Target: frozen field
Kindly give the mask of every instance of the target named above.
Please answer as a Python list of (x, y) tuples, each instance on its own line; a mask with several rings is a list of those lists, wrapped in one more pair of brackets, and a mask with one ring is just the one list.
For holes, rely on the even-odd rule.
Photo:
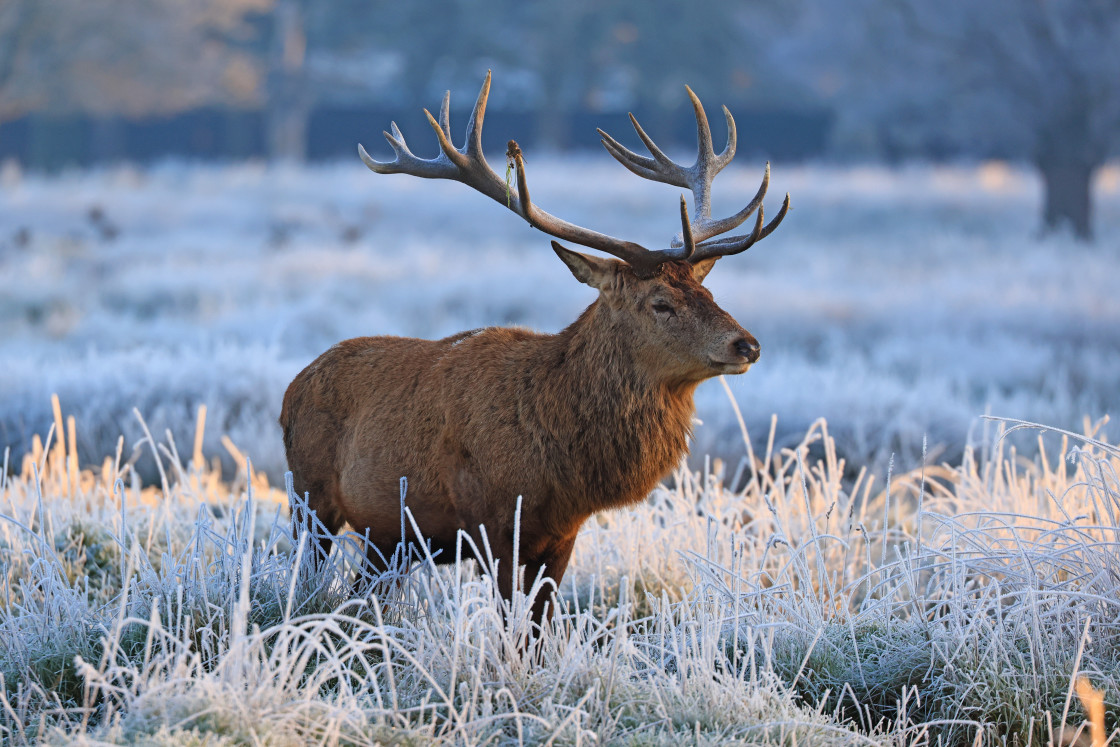
[[(245, 473), (228, 485), (189, 447), (159, 449), (167, 481), (149, 489), (112, 465), (79, 472), (71, 446), (50, 443), (0, 485), (0, 742), (16, 745), (382, 745), (782, 745), (788, 747), (974, 747), (978, 745), (1115, 745), (1120, 732), (1120, 449), (1073, 437), (1031, 464), (992, 439), (958, 466), (895, 474), (889, 492), (867, 475), (849, 484), (828, 436), (816, 428), (799, 447), (758, 454), (757, 468), (739, 491), (726, 489), (720, 474), (679, 470), (634, 510), (604, 513), (584, 526), (560, 592), (561, 611), (542, 636), (527, 644), (527, 599), (499, 613), (492, 584), (470, 562), (362, 583), (357, 598), (350, 588), (358, 549), (350, 536), (318, 573), (302, 567), (307, 537), (293, 546), (283, 508), (288, 498), (257, 474), (247, 495)], [(824, 458), (807, 460), (811, 441)]]
[[(595, 297), (556, 260), (546, 239), (507, 211), (461, 185), (370, 174), (356, 158), (344, 163), (298, 170), (168, 164), (145, 170), (123, 168), (45, 178), (5, 170), (0, 181), (0, 444), (13, 450), (13, 463), (52, 422), (49, 394), (59, 393), (65, 412), (77, 415), (79, 455), (96, 464), (127, 433), (126, 454), (140, 433), (131, 409), (138, 408), (158, 436), (169, 428), (180, 444), (189, 441), (198, 404), (210, 408), (205, 453), (225, 454), (217, 440), (225, 433), (275, 479), (284, 471), (277, 414), (284, 389), (296, 371), (337, 340), (370, 333), (436, 337), (476, 326), (516, 324), (553, 332), (571, 321)], [(841, 452), (857, 464), (883, 465), (893, 451), (901, 466), (914, 465), (927, 436), (932, 456), (956, 460), (983, 412), (1080, 429), (1082, 418), (1115, 413), (1120, 397), (1120, 170), (1105, 171), (1097, 188), (1097, 245), (1085, 247), (1063, 236), (1037, 237), (1038, 183), (1030, 174), (998, 165), (969, 168), (844, 168), (774, 164), (769, 206), (773, 214), (784, 191), (792, 193), (794, 210), (779, 231), (745, 255), (721, 261), (707, 281), (719, 302), (762, 342), (763, 358), (747, 375), (728, 379), (757, 444), (777, 414), (779, 442), (796, 442), (813, 420), (826, 416)], [(526, 155), (536, 201), (550, 211), (580, 224), (657, 246), (679, 229), (675, 189), (637, 179), (604, 155), (563, 159)], [(722, 386), (715, 380), (700, 389), (696, 453), (740, 458), (743, 443)], [(715, 183), (716, 213), (733, 211), (754, 194), (764, 161), (743, 154)], [(152, 477), (150, 459), (136, 465)]]
[[(287, 528), (278, 409), (284, 386), (301, 367), (339, 338), (382, 333), (433, 336), (494, 323), (558, 330), (594, 298), (556, 260), (545, 239), (462, 186), (372, 175), (356, 162), (303, 170), (169, 165), (42, 178), (0, 172), (0, 440), (10, 459), (0, 477), (0, 741), (13, 744), (282, 745), (324, 744), (1019, 745), (1116, 744), (1120, 672), (1120, 451), (1098, 440), (1021, 431), (1002, 441), (984, 412), (1073, 428), (1115, 412), (1120, 396), (1120, 171), (1101, 178), (1097, 246), (1035, 236), (1037, 185), (1028, 175), (1001, 167), (877, 169), (774, 166), (773, 194), (791, 191), (796, 209), (777, 233), (744, 256), (722, 260), (709, 279), (717, 299), (762, 341), (763, 359), (746, 375), (728, 380), (754, 441), (755, 467), (727, 480), (747, 446), (719, 381), (701, 389), (693, 471), (684, 465), (635, 510), (601, 515), (584, 527), (561, 590), (562, 611), (527, 653), (525, 599), (500, 614), (491, 585), (472, 561), (353, 591), (353, 536), (318, 573), (305, 569)], [(635, 179), (604, 158), (563, 161), (528, 155), (535, 200), (559, 216), (654, 245), (676, 230), (676, 193)], [(760, 167), (721, 176), (716, 210), (731, 210), (754, 192)], [(254, 478), (219, 440), (225, 433), (255, 464)], [(204, 440), (195, 433), (198, 406), (209, 408)], [(57, 421), (66, 438), (36, 442)], [(1088, 432), (1115, 439), (1116, 422)], [(120, 432), (128, 436), (120, 463), (113, 458)], [(883, 467), (896, 454), (889, 491)], [(240, 466), (216, 470), (215, 455)], [(931, 463), (918, 466), (924, 438)]]

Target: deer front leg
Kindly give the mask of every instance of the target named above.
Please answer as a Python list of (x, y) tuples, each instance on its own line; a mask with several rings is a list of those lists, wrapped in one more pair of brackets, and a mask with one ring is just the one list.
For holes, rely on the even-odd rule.
[(528, 592), (539, 574), (543, 582), (533, 602), (531, 614), (531, 620), (538, 629), (542, 630), (554, 613), (555, 606), (552, 602), (553, 591), (559, 592), (559, 586), (567, 567), (575, 543), (576, 535), (574, 531), (570, 536), (565, 537), (550, 544), (534, 558), (525, 563), (524, 576), (524, 590)]
[[(468, 519), (463, 523), (472, 528), (469, 533), (478, 549), (482, 572), (492, 576), (501, 597), (507, 604), (512, 602), (515, 589), (527, 594), (540, 573), (545, 580), (551, 579), (557, 584), (570, 556), (574, 537), (565, 547), (550, 543), (539, 549), (523, 546), (519, 547), (515, 557), (512, 528)], [(551, 591), (547, 583), (533, 603), (531, 621), (539, 625), (543, 618), (545, 604)], [(522, 568), (515, 568), (515, 562)]]

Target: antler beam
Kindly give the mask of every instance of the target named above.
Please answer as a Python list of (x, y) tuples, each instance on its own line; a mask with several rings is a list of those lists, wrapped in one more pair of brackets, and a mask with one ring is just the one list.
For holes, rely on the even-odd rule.
[(513, 189), (489, 166), (482, 151), (481, 135), (492, 74), (488, 72), (475, 104), (467, 129), (465, 145), (457, 150), (451, 142), (449, 110), (450, 92), (445, 93), (438, 122), (426, 108), (425, 113), (438, 139), (441, 151), (434, 159), (421, 159), (411, 152), (395, 122), (391, 124), (391, 132), (383, 133), (396, 155), (392, 162), (379, 162), (370, 157), (362, 145), (358, 146), (360, 158), (372, 171), (383, 174), (404, 173), (425, 178), (449, 179), (464, 183), (522, 216), (533, 226), (555, 237), (603, 251), (626, 261), (641, 271), (652, 270), (662, 262), (682, 258), (679, 251), (650, 251), (636, 243), (622, 240), (564, 221), (535, 206), (529, 199), (523, 159), (515, 142), (511, 141), (511, 151), (516, 153), (517, 188)]

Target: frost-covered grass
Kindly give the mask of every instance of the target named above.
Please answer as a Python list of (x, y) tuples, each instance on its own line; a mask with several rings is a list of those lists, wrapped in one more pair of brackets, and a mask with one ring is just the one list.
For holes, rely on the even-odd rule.
[[(0, 441), (18, 457), (52, 421), (48, 397), (56, 392), (81, 425), (76, 440), (82, 464), (99, 462), (124, 431), (129, 445), (142, 436), (131, 411), (138, 407), (157, 434), (168, 428), (185, 442), (199, 404), (209, 407), (212, 435), (205, 452), (220, 454), (219, 433), (251, 448), (256, 464), (274, 476), (285, 469), (276, 419), (285, 385), (312, 358), (340, 339), (367, 334), (443, 335), (471, 327), (514, 323), (554, 332), (573, 320), (595, 295), (572, 279), (541, 236), (504, 209), (458, 184), (371, 174), (357, 160), (305, 169), (168, 164), (140, 170), (125, 167), (50, 177), (5, 172), (0, 175)], [(916, 465), (923, 440), (956, 463), (974, 418), (985, 411), (1077, 429), (1082, 415), (1116, 414), (1120, 363), (1120, 169), (1105, 170), (1095, 190), (1097, 246), (1037, 234), (1040, 188), (1032, 173), (998, 166), (902, 168), (777, 165), (773, 167), (771, 214), (784, 191), (792, 192), (794, 210), (778, 232), (743, 256), (723, 260), (708, 280), (718, 300), (762, 341), (763, 357), (750, 373), (730, 380), (753, 433), (764, 434), (772, 413), (779, 414), (779, 443), (793, 445), (817, 417), (826, 417), (850, 463)], [(544, 208), (578, 223), (657, 246), (678, 230), (677, 191), (635, 178), (602, 153), (564, 159), (527, 153), (535, 198)], [(701, 387), (696, 453), (734, 457), (739, 430), (720, 385)], [(745, 151), (715, 182), (716, 213), (729, 213), (754, 194), (764, 160)], [(372, 123), (368, 147), (378, 146), (380, 123)], [(137, 465), (155, 478), (150, 459)]]
[[(0, 488), (0, 739), (14, 743), (271, 744), (713, 744), (857, 745), (1090, 744), (1076, 676), (1102, 696), (1106, 731), (1120, 723), (1120, 450), (1092, 436), (1044, 439), (1034, 429), (998, 439), (996, 427), (955, 466), (929, 466), (882, 481), (846, 468), (822, 420), (795, 446), (751, 452), (733, 491), (724, 464), (709, 460), (700, 472), (683, 467), (642, 506), (596, 517), (583, 530), (560, 594), (562, 611), (538, 639), (529, 639), (524, 597), (502, 614), (490, 583), (473, 561), (433, 570), (418, 562), (408, 574), (358, 584), (364, 594), (352, 598), (358, 548), (352, 537), (322, 569), (305, 564), (307, 540), (291, 541), (285, 516), (289, 496), (247, 466), (228, 484), (195, 447), (146, 437), (142, 448), (161, 457), (158, 487), (147, 487), (115, 456), (96, 469), (78, 469), (72, 425), (57, 410), (62, 442), (37, 442)], [(1011, 444), (1019, 436), (1038, 443), (1033, 459), (1022, 458)]]
[[(780, 231), (745, 256), (722, 260), (708, 281), (719, 301), (762, 341), (763, 359), (749, 374), (726, 380), (741, 407), (748, 440), (718, 380), (700, 388), (693, 460), (636, 510), (603, 515), (585, 527), (560, 595), (565, 608), (537, 643), (527, 643), (524, 599), (503, 615), (475, 562), (383, 580), (354, 600), (356, 540), (326, 568), (303, 567), (307, 547), (289, 539), (286, 492), (273, 487), (284, 468), (277, 416), (283, 389), (298, 370), (336, 340), (370, 333), (434, 337), (492, 323), (560, 330), (594, 297), (557, 262), (543, 237), (460, 185), (372, 175), (356, 162), (304, 169), (169, 164), (40, 177), (0, 169), (0, 449), (7, 449), (0, 494), (0, 738), (16, 743), (279, 744), (331, 743), (912, 744), (1036, 744), (1068, 742), (1084, 718), (1073, 680), (1080, 672), (1102, 695), (1110, 730), (1120, 715), (1120, 489), (1114, 425), (1081, 426), (1118, 409), (1120, 359), (1120, 170), (1106, 171), (1097, 189), (1097, 246), (1036, 235), (1038, 186), (1030, 174), (999, 166), (889, 169), (774, 165), (772, 193), (792, 192), (795, 209)], [(604, 156), (561, 159), (527, 154), (535, 199), (552, 213), (655, 246), (677, 230), (676, 193), (632, 177)], [(760, 170), (746, 155), (716, 182), (716, 212), (729, 212), (755, 191)], [(1019, 433), (1000, 441), (984, 410), (1095, 435), (1062, 443)], [(204, 438), (195, 423), (200, 405), (210, 412)]]

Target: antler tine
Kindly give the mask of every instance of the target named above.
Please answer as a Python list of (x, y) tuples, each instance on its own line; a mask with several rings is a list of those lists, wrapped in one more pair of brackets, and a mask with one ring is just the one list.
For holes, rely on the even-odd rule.
[(598, 131), (602, 137), (601, 142), (609, 153), (625, 167), (633, 173), (643, 178), (654, 180), (659, 180), (655, 162), (650, 158), (633, 153), (621, 145), (600, 128)]
[(788, 214), (790, 207), (790, 197), (787, 193), (777, 216), (768, 224), (763, 227), (764, 215), (763, 206), (759, 206), (754, 229), (751, 234), (743, 236), (727, 237), (698, 244), (695, 252), (690, 259), (693, 263), (707, 258), (729, 256), (744, 252), (754, 244), (770, 235)]
[(697, 160), (687, 172), (690, 181), (689, 186), (693, 192), (698, 214), (697, 224), (694, 229), (701, 240), (723, 233), (738, 226), (749, 216), (753, 209), (743, 211), (730, 218), (715, 221), (711, 217), (711, 185), (715, 176), (727, 166), (734, 157), (737, 145), (737, 131), (733, 117), (726, 106), (721, 107), (724, 114), (728, 132), (727, 143), (719, 155), (715, 154), (708, 117), (699, 98), (687, 84), (686, 91), (693, 107), (697, 125)]
[[(377, 173), (404, 173), (426, 178), (441, 178), (457, 180), (476, 186), (487, 180), (484, 171), (489, 171), (493, 182), (499, 179), (487, 166), (481, 150), (481, 128), (491, 77), (489, 71), (468, 124), (467, 140), (462, 149), (456, 149), (451, 141), (450, 116), (450, 91), (444, 92), (438, 121), (427, 109), (423, 110), (437, 137), (442, 152), (434, 159), (423, 159), (416, 156), (409, 150), (403, 135), (395, 122), (391, 122), (392, 133), (383, 133), (395, 153), (395, 159), (390, 162), (380, 162), (371, 157), (361, 144), (358, 145), (359, 156), (369, 169)], [(484, 192), (494, 199), (499, 199), (489, 192)], [(475, 162), (481, 162), (481, 169), (475, 166)]]
[(704, 242), (695, 256), (695, 261), (715, 256), (718, 257), (727, 256), (745, 251), (760, 239), (764, 226), (764, 208), (760, 207), (757, 213), (754, 228), (749, 235), (724, 238), (709, 242)]
[(610, 154), (630, 171), (641, 177), (689, 189), (692, 193), (697, 217), (691, 227), (696, 241), (702, 241), (733, 229), (742, 224), (761, 203), (768, 177), (764, 177), (764, 186), (748, 206), (731, 217), (715, 220), (711, 216), (711, 185), (714, 178), (734, 157), (737, 146), (737, 131), (734, 119), (726, 106), (721, 107), (724, 114), (728, 132), (726, 145), (719, 154), (715, 154), (709, 121), (700, 99), (690, 87), (685, 87), (695, 114), (697, 129), (697, 157), (692, 166), (686, 167), (669, 159), (644, 130), (633, 114), (629, 115), (635, 131), (653, 157), (642, 156), (626, 148), (602, 129), (598, 130), (604, 146)]
[[(788, 194), (779, 216), (763, 228), (761, 203), (769, 183), (769, 165), (757, 195), (743, 210), (731, 217), (714, 222), (710, 217), (709, 193), (712, 177), (729, 162), (736, 148), (735, 124), (727, 108), (723, 107), (728, 126), (728, 144), (718, 156), (712, 150), (710, 128), (698, 98), (688, 89), (697, 115), (698, 161), (688, 169), (668, 159), (631, 115), (633, 126), (652, 156), (642, 156), (629, 150), (601, 129), (602, 143), (615, 159), (639, 176), (690, 189), (696, 201), (698, 216), (695, 226), (689, 219), (686, 197), (681, 196), (682, 231), (678, 246), (652, 251), (636, 243), (612, 237), (563, 220), (539, 208), (530, 199), (522, 154), (515, 141), (510, 141), (507, 156), (513, 159), (516, 169), (517, 191), (489, 167), (482, 151), (482, 129), (492, 76), (488, 71), (469, 120), (463, 148), (455, 148), (451, 140), (449, 92), (443, 99), (438, 120), (427, 109), (423, 110), (440, 144), (440, 153), (430, 160), (414, 156), (395, 122), (385, 136), (396, 156), (391, 162), (376, 162), (360, 144), (357, 151), (366, 166), (378, 173), (405, 173), (426, 178), (440, 178), (460, 181), (522, 216), (530, 225), (553, 236), (611, 254), (630, 264), (638, 276), (651, 276), (663, 262), (679, 260), (692, 261), (741, 252), (774, 230), (789, 210)], [(741, 224), (757, 208), (759, 215), (752, 235), (707, 242), (703, 240)]]
[(467, 131), (463, 152), (485, 164), (485, 160), (482, 148), (482, 130), (491, 83), (492, 72), (488, 70), (484, 82), (476, 99), (475, 105), (468, 122)]
[(642, 128), (635, 116), (630, 112), (629, 117), (636, 132), (653, 157), (642, 156), (628, 149), (603, 130), (597, 129), (602, 138), (602, 143), (611, 155), (629, 170), (641, 177), (685, 188), (691, 188), (685, 169), (668, 158)]
[(790, 194), (787, 192), (784, 199), (778, 214), (773, 221), (771, 221), (761, 233), (758, 240), (764, 239), (774, 231), (786, 216), (790, 209)]
[(427, 178), (442, 178), (462, 182), (522, 216), (534, 227), (554, 236), (609, 253), (629, 263), (640, 273), (652, 273), (661, 262), (679, 258), (680, 251), (650, 251), (638, 244), (611, 237), (560, 219), (538, 208), (530, 201), (522, 156), (515, 142), (511, 141), (510, 153), (515, 155), (519, 192), (512, 189), (487, 163), (483, 153), (481, 134), (492, 75), (488, 72), (477, 99), (467, 127), (466, 140), (462, 148), (456, 149), (451, 141), (449, 123), (449, 95), (444, 96), (438, 121), (426, 108), (424, 112), (437, 138), (442, 152), (433, 159), (420, 159), (410, 152), (399, 129), (392, 124), (392, 133), (385, 134), (397, 157), (391, 162), (375, 162), (360, 144), (359, 155), (369, 168), (378, 173), (405, 173)]
[(392, 134), (383, 131), (384, 136), (394, 150), (395, 158), (390, 162), (380, 162), (372, 158), (360, 143), (358, 147), (358, 152), (361, 159), (370, 170), (383, 174), (406, 173), (428, 178), (454, 178), (458, 168), (442, 154), (435, 159), (422, 159), (415, 156), (409, 149), (401, 132), (394, 121), (391, 125)]
[[(667, 170), (664, 176), (671, 177), (681, 174), (680, 178), (683, 178), (684, 169), (667, 157), (664, 153), (644, 130), (641, 126), (633, 113), (627, 113), (636, 132), (653, 157), (656, 162), (662, 164)], [(687, 184), (679, 184), (675, 185), (687, 187)]]
[(690, 87), (686, 85), (685, 88), (695, 112), (697, 127), (698, 152), (696, 166), (693, 168), (711, 164), (710, 156), (715, 156), (710, 127), (706, 114), (699, 99)]
[(722, 105), (722, 110), (724, 114), (728, 135), (725, 147), (721, 153), (717, 156), (718, 170), (722, 170), (734, 157), (737, 147), (737, 131), (734, 119), (730, 111), (726, 105)]
[(426, 107), (423, 111), (431, 126), (436, 134), (442, 153), (443, 157), (459, 169), (463, 176), (470, 174), (470, 165), (467, 158), (459, 150), (455, 149), (449, 138), (444, 132), (439, 123)]
[(726, 218), (706, 221), (702, 226), (698, 226), (696, 230), (701, 236), (701, 241), (737, 228), (757, 209), (761, 206), (769, 186), (770, 174), (770, 165), (768, 161), (765, 166), (764, 175), (760, 187), (750, 202), (739, 212)]
[(452, 138), (450, 127), (449, 105), (450, 99), (450, 90), (447, 90), (442, 101), (439, 120), (441, 128), (448, 139)]
[(390, 138), (388, 133), (383, 133), (390, 142), (391, 146), (396, 141), (405, 151), (410, 153), (405, 142), (403, 134), (400, 130), (395, 121), (391, 121), (390, 125), (392, 133), (392, 138)]
[(687, 201), (684, 194), (681, 194), (680, 201), (680, 207), (682, 227), (682, 237), (683, 251), (680, 259), (685, 260), (692, 258), (696, 248), (687, 209)]

